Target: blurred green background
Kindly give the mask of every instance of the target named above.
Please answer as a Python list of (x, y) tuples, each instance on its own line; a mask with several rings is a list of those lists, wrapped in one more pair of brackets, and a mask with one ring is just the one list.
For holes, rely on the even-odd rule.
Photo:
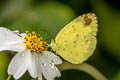
[[(82, 14), (91, 12), (96, 14), (98, 18), (99, 31), (98, 32), (97, 38), (98, 42), (97, 47), (93, 55), (86, 62), (90, 64), (99, 70), (104, 75), (109, 79), (107, 80), (120, 80), (120, 0), (1, 0), (0, 3), (0, 26), (3, 26), (8, 28), (12, 30), (20, 30), (20, 32), (25, 32), (26, 30), (33, 31), (33, 30), (42, 35), (47, 42), (50, 42), (51, 39), (55, 37), (62, 27), (63, 27), (73, 19)], [(56, 79), (58, 80), (95, 80), (91, 76), (84, 72), (76, 70), (67, 70), (62, 72), (62, 76), (59, 78)], [(6, 80), (7, 76), (7, 68), (9, 63), (12, 58), (10, 54), (11, 53), (1, 52), (0, 57), (0, 80)], [(28, 73), (27, 73), (19, 80), (30, 80), (31, 77), (30, 77)]]

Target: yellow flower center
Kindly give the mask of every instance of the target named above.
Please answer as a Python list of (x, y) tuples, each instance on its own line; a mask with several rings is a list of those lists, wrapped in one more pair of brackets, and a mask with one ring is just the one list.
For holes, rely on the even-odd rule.
[(40, 34), (36, 34), (34, 31), (31, 33), (28, 32), (30, 31), (26, 31), (26, 34), (28, 34), (24, 37), (25, 41), (26, 47), (30, 49), (32, 52), (41, 53), (46, 50), (47, 50), (46, 46), (47, 44), (48, 43), (44, 42), (42, 37), (40, 37)]

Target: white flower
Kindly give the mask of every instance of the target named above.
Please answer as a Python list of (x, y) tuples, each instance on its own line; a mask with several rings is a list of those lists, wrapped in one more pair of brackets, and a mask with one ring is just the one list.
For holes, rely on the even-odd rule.
[[(38, 78), (38, 80), (42, 80), (42, 75), (48, 80), (54, 80), (55, 77), (57, 77), (61, 76), (60, 72), (55, 65), (61, 64), (62, 62), (62, 60), (57, 56), (53, 53), (48, 51), (47, 52), (47, 48), (45, 48), (46, 43), (42, 41), (42, 38), (37, 36), (35, 32), (32, 32), (32, 34), (28, 33), (30, 32), (19, 34), (18, 30), (13, 32), (6, 28), (2, 27), (0, 27), (0, 51), (7, 50), (9, 50), (18, 52), (14, 57), (10, 63), (8, 69), (8, 74), (10, 75), (14, 75), (12, 76), (16, 79), (19, 79), (28, 69), (28, 71), (33, 78)], [(32, 43), (31, 41), (32, 39)]]

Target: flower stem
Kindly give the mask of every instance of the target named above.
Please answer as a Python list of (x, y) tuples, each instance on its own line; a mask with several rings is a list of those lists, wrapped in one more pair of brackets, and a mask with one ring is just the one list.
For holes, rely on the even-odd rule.
[(65, 61), (64, 63), (63, 61), (63, 64), (57, 67), (61, 70), (61, 71), (71, 69), (75, 69), (83, 71), (87, 73), (92, 76), (95, 80), (108, 80), (105, 76), (100, 73), (102, 72), (100, 72), (92, 66), (86, 63), (78, 64), (74, 65), (76, 64), (72, 64)]
[(10, 80), (12, 76), (13, 75), (9, 75), (7, 79), (8, 80)]

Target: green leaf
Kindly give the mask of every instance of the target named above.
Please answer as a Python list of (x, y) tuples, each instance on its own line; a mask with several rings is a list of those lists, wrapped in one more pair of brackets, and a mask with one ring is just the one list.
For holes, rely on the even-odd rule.
[(6, 80), (7, 78), (7, 72), (8, 60), (9, 58), (6, 52), (0, 52), (0, 80)]
[[(25, 15), (14, 23), (14, 24), (9, 27), (10, 28), (15, 30), (16, 29), (20, 30), (21, 32), (25, 32), (26, 30), (33, 31), (33, 30), (40, 34), (47, 39), (48, 38), (55, 38), (56, 35), (60, 30), (65, 25), (71, 20), (75, 17), (75, 15), (72, 9), (69, 7), (63, 4), (56, 2), (44, 2), (46, 3), (41, 3), (32, 10), (27, 12), (26, 15)], [(50, 42), (50, 39), (49, 40)]]

